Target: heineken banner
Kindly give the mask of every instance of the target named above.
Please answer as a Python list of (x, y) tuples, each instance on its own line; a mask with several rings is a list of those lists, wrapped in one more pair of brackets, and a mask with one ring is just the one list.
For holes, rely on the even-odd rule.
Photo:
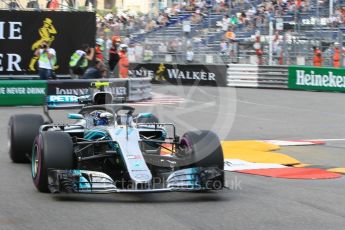
[(54, 65), (55, 72), (58, 74), (68, 74), (69, 70), (68, 65), (70, 57), (75, 50), (79, 48), (85, 43), (93, 46), (95, 41), (96, 20), (95, 13), (89, 12), (67, 12), (45, 11), (0, 11), (0, 77), (6, 75), (32, 75), (37, 74), (37, 57), (33, 54), (40, 46), (43, 41), (46, 41), (56, 52), (57, 61)]
[(226, 79), (227, 65), (212, 65), (190, 64), (174, 64), (152, 63), (131, 63), (129, 69), (129, 75), (132, 77), (150, 77), (153, 79), (153, 83), (168, 83), (186, 85), (194, 85), (217, 86), (226, 86)]
[(41, 105), (44, 103), (46, 92), (47, 86), (46, 81), (34, 80), (0, 80), (0, 106), (26, 105)]
[(288, 84), (289, 89), (314, 90), (325, 91), (345, 91), (345, 69), (337, 68), (312, 67), (296, 66), (290, 66), (288, 70), (289, 75)]

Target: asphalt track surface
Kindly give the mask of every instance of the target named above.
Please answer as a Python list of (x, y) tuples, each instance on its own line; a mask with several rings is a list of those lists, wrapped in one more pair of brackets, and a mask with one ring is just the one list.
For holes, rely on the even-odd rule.
[[(9, 115), (21, 113), (41, 113), (41, 108), (8, 108), (0, 108), (0, 167), (0, 230), (11, 229), (17, 230), (26, 229), (38, 230), (71, 229), (151, 229), (242, 229), (275, 229), (320, 229), (343, 230), (345, 225), (345, 179), (323, 180), (299, 180), (279, 179), (233, 173), (226, 173), (227, 185), (232, 189), (214, 193), (115, 194), (107, 195), (55, 195), (38, 193), (32, 184), (29, 165), (13, 164), (8, 157), (6, 132)], [(344, 94), (332, 93), (252, 89), (234, 89), (230, 88), (154, 86), (154, 92), (187, 98), (181, 104), (139, 107), (138, 111), (153, 111), (164, 121), (176, 120), (179, 135), (190, 129), (211, 129), (218, 132), (223, 140), (257, 139), (282, 139), (286, 140), (297, 139), (345, 138), (345, 119)], [(345, 141), (333, 141), (324, 146), (300, 147), (289, 147), (282, 150), (306, 163), (322, 164), (345, 167)], [(60, 111), (53, 114), (56, 121), (64, 121), (64, 112)]]

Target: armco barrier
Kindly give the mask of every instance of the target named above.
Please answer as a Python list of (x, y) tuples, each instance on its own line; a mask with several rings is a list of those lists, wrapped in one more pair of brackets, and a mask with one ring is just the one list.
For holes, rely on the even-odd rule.
[(47, 89), (47, 85), (46, 81), (38, 80), (0, 80), (0, 106), (4, 106), (27, 105), (42, 105), (45, 99)]
[(46, 81), (40, 80), (0, 80), (0, 106), (38, 105), (43, 105), (46, 95), (86, 95), (90, 93), (90, 86), (91, 82), (100, 81), (110, 82), (110, 86), (104, 90), (111, 92), (115, 100), (134, 101), (138, 101), (150, 98), (152, 89), (151, 86), (151, 78), (141, 78), (139, 79), (113, 79), (81, 80), (50, 80)]
[(134, 78), (122, 79), (118, 78), (114, 79), (108, 79), (86, 80), (56, 80), (48, 81), (48, 86), (47, 95), (86, 95), (90, 93), (90, 86), (91, 82), (99, 81), (103, 81), (110, 82), (110, 86), (105, 88), (106, 91), (110, 91), (113, 95), (114, 99), (124, 99), (124, 101), (138, 101), (150, 98), (152, 89), (151, 84), (151, 78), (145, 77), (147, 78)]
[(97, 80), (85, 79), (72, 80), (47, 80), (47, 95), (74, 95), (78, 96), (91, 94), (91, 83), (96, 81), (109, 82), (110, 86), (105, 88), (105, 90), (112, 93), (114, 99), (122, 98), (126, 101), (129, 96), (128, 79), (101, 79)]
[(227, 71), (227, 86), (240, 87), (268, 88), (277, 88), (286, 89), (288, 82), (288, 66), (260, 66), (256, 65), (236, 64), (229, 64)]
[(151, 97), (152, 88), (151, 85), (151, 78), (130, 78), (128, 81), (128, 94), (127, 101), (138, 101), (148, 99), (152, 98)]

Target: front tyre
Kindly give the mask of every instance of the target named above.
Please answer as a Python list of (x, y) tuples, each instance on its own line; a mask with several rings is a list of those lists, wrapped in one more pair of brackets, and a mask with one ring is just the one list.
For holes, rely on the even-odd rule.
[(14, 163), (28, 163), (29, 161), (27, 154), (30, 155), (35, 137), (38, 135), (40, 126), (44, 124), (44, 120), (42, 116), (37, 114), (23, 114), (19, 115), (15, 115), (11, 116), (9, 121), (8, 128), (8, 143), (9, 153), (10, 157)]
[(214, 132), (204, 130), (198, 131), (188, 132), (183, 135), (180, 142), (180, 147), (182, 151), (182, 155), (186, 160), (184, 165), (182, 165), (182, 168), (200, 167), (203, 168), (216, 168), (221, 174), (204, 183), (207, 189), (222, 189), (224, 186), (224, 158), (222, 148), (220, 141), (218, 137)]
[(43, 192), (49, 192), (48, 183), (48, 169), (73, 169), (74, 162), (73, 155), (73, 143), (69, 134), (62, 132), (47, 131), (49, 132), (43, 132), (36, 137), (32, 151), (32, 165), (31, 169), (33, 182), (38, 191)]

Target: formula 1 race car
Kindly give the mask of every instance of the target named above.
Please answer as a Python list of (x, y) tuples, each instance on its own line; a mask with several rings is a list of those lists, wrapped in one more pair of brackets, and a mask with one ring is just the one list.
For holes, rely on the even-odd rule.
[[(15, 115), (10, 118), (9, 125), (9, 151), (12, 161), (16, 163), (22, 163), (31, 161), (32, 178), (35, 186), (40, 192), (65, 193), (103, 193), (126, 192), (157, 192), (180, 191), (197, 191), (218, 190), (224, 188), (224, 164), (222, 148), (218, 136), (210, 131), (195, 131), (185, 133), (181, 138), (177, 136), (174, 124), (159, 122), (157, 117), (149, 113), (140, 113), (134, 116), (134, 107), (122, 104), (107, 104), (107, 99), (111, 98), (111, 94), (100, 92), (94, 95), (91, 102), (75, 96), (48, 96), (44, 111), (50, 121), (44, 122), (42, 115), (30, 114)], [(54, 124), (49, 114), (49, 109), (68, 108), (72, 106), (81, 106), (80, 112), (73, 114), (69, 114), (67, 118), (77, 120), (74, 124)]]

